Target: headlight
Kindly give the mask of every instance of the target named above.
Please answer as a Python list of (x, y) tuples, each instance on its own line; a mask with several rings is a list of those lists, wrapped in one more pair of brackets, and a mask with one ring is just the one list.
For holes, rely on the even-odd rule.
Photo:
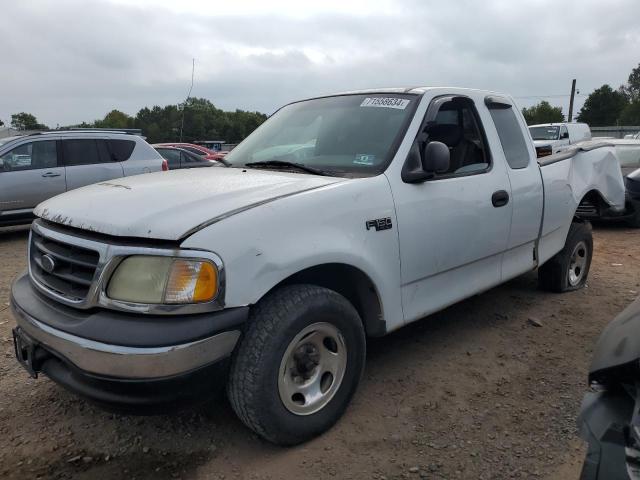
[(136, 255), (128, 257), (121, 262), (110, 279), (107, 290), (107, 297), (116, 300), (147, 304), (182, 304), (206, 302), (216, 298), (218, 291), (218, 272), (216, 266), (208, 260), (173, 258), (174, 257)]

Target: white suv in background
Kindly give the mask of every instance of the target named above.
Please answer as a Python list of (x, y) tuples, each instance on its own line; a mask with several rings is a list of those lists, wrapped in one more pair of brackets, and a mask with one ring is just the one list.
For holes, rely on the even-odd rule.
[(0, 226), (16, 225), (31, 222), (33, 208), (39, 203), (61, 193), (90, 184), (121, 177), (164, 170), (168, 169), (166, 161), (141, 137), (116, 131), (53, 131), (0, 139)]

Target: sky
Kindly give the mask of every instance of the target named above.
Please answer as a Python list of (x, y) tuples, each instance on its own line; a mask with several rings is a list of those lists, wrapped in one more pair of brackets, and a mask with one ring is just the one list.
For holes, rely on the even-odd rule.
[(207, 1), (127, 0), (4, 0), (0, 5), (0, 58), (3, 66), (0, 78), (0, 119), (8, 125), (12, 113), (27, 111), (52, 128), (101, 118), (114, 108), (134, 116), (141, 107), (181, 103), (190, 88), (192, 59), (196, 59), (192, 96), (205, 97), (224, 110), (240, 109), (270, 113), (289, 101), (338, 91), (389, 86), (455, 86), (488, 89), (512, 94), (521, 106), (529, 106), (545, 98), (567, 113), (572, 78), (577, 78), (576, 112), (590, 92), (606, 83), (617, 89), (640, 62), (640, 0), (518, 0), (400, 0), (396, 1), (332, 0)]

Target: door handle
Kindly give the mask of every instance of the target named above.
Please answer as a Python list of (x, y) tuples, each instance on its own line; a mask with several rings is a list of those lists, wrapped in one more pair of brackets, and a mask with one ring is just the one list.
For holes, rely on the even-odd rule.
[(509, 195), (507, 191), (503, 190), (499, 190), (499, 191), (494, 192), (491, 198), (493, 206), (497, 208), (500, 207), (505, 206), (509, 201)]
[(61, 175), (60, 173), (52, 172), (47, 172), (43, 174), (42, 173), (42, 177), (49, 178), (53, 177), (57, 177)]

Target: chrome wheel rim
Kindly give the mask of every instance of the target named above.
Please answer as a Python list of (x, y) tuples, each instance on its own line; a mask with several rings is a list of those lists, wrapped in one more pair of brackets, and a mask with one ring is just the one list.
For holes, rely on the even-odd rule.
[(309, 415), (317, 412), (329, 403), (340, 387), (346, 369), (347, 359), (347, 350), (343, 335), (334, 325), (324, 322), (318, 322), (305, 327), (289, 344), (281, 361), (278, 380), (278, 387), (280, 398), (287, 410), (296, 415)]
[(581, 241), (575, 246), (571, 255), (569, 265), (569, 283), (572, 287), (578, 285), (584, 276), (587, 260), (587, 246), (585, 242)]

